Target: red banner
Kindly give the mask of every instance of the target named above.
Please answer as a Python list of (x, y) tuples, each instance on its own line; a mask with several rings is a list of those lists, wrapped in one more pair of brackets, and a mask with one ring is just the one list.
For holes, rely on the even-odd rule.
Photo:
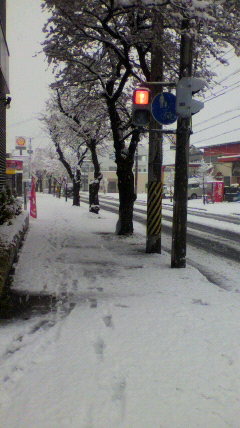
[(36, 197), (35, 184), (35, 180), (33, 176), (32, 178), (31, 187), (30, 204), (30, 216), (34, 218), (37, 218), (37, 214)]

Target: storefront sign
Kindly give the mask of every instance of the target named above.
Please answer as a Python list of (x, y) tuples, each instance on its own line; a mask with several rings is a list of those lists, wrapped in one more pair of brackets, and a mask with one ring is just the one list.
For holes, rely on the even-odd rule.
[(8, 175), (12, 175), (16, 174), (16, 170), (14, 169), (6, 169), (6, 174)]
[(7, 159), (6, 162), (6, 168), (7, 170), (12, 169), (14, 169), (18, 171), (22, 171), (23, 169), (23, 161), (12, 159)]
[(15, 147), (16, 149), (25, 150), (26, 148), (27, 143), (26, 142), (26, 138), (24, 137), (16, 137), (16, 142)]

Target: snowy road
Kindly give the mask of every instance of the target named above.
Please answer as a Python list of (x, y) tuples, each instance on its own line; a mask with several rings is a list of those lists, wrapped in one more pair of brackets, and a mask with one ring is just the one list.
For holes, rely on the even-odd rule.
[[(114, 233), (116, 215), (101, 210), (100, 217), (89, 213), (84, 203), (80, 208), (48, 195), (37, 195), (38, 219), (33, 220), (16, 269), (14, 289), (27, 295), (55, 297), (51, 311), (17, 319), (2, 323), (0, 331), (0, 428), (200, 428), (239, 428), (240, 412), (240, 298), (239, 267), (235, 262), (230, 265), (214, 256), (207, 257), (206, 253), (192, 248), (189, 256), (202, 266), (207, 264), (211, 273), (215, 268), (224, 283), (218, 288), (196, 269), (189, 265), (184, 269), (170, 269), (170, 255), (164, 251), (162, 255), (145, 255), (145, 227), (135, 222), (135, 234), (131, 237), (117, 237)], [(163, 246), (169, 245), (169, 236), (163, 236)]]
[[(205, 251), (208, 258), (210, 253), (215, 256), (228, 259), (227, 264), (229, 264), (229, 260), (237, 263), (236, 268), (240, 262), (240, 249), (239, 245), (240, 239), (240, 219), (237, 215), (229, 215), (209, 213), (200, 209), (193, 211), (193, 209), (188, 209), (187, 243), (188, 247), (191, 247), (190, 251), (192, 254), (192, 246), (200, 250)], [(165, 204), (163, 204), (162, 227), (163, 234), (170, 235), (172, 234), (172, 213), (168, 215), (169, 207), (166, 209)], [(134, 209), (134, 220), (146, 225), (146, 204), (143, 202), (138, 202)], [(116, 202), (115, 198), (107, 197), (101, 197), (101, 206), (102, 208), (111, 212), (118, 212), (118, 202)], [(163, 246), (166, 251), (171, 251), (171, 242), (167, 239), (168, 243)], [(87, 203), (87, 198), (83, 195), (82, 200)], [(218, 204), (219, 210), (222, 204)], [(203, 266), (200, 271), (204, 271)], [(187, 262), (191, 262), (190, 258)], [(193, 259), (191, 264), (194, 264)]]

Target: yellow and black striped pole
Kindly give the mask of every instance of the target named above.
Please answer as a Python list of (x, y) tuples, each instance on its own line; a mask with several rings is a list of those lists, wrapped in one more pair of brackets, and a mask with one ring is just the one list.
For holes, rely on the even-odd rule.
[[(162, 172), (162, 133), (158, 132), (163, 128), (152, 116), (150, 121), (149, 134), (149, 148), (148, 171), (148, 191), (147, 214), (147, 232), (146, 253), (161, 253), (161, 222), (162, 200), (162, 184), (161, 180)], [(162, 16), (159, 9), (156, 7), (153, 11), (153, 18), (152, 22), (154, 39), (152, 43), (151, 56), (151, 82), (161, 82), (163, 78), (163, 58), (162, 45), (163, 27)], [(151, 87), (152, 99), (160, 92), (162, 91), (162, 87), (156, 86), (155, 85)]]
[(153, 237), (157, 237), (160, 235), (161, 231), (161, 224), (162, 202), (162, 183), (160, 182), (152, 182), (148, 187), (148, 197), (147, 218), (148, 218), (147, 225), (147, 235)]
[(161, 237), (162, 215), (162, 182), (156, 181), (149, 183), (148, 188), (148, 193), (147, 216), (147, 236), (146, 253), (161, 253)]

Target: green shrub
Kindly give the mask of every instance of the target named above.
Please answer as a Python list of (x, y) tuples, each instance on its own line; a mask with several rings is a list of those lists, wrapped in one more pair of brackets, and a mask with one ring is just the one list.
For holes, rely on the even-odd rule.
[(7, 188), (0, 191), (0, 225), (4, 224), (5, 222), (9, 222), (10, 220), (18, 215), (22, 212), (22, 205), (20, 200), (11, 194), (11, 189)]

